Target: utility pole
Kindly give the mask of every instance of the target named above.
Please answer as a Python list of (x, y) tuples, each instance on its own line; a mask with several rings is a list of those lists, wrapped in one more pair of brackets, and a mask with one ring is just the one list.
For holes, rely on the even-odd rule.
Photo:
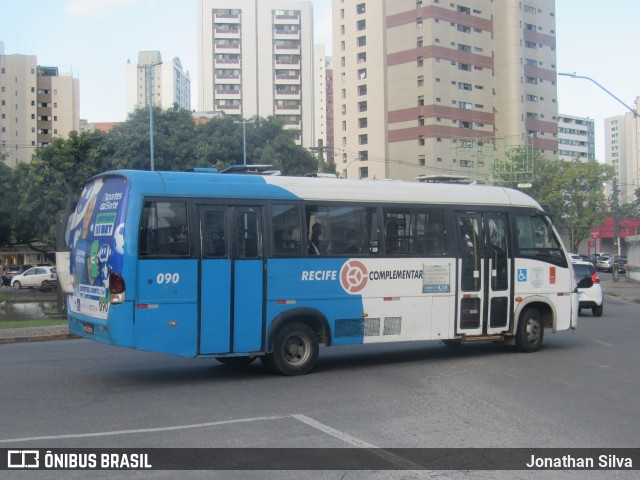
[(619, 213), (619, 196), (617, 178), (613, 178), (613, 185), (612, 202), (613, 212), (613, 223), (614, 221), (613, 230), (613, 263), (612, 267), (613, 281), (615, 282), (619, 281), (619, 274), (618, 267), (620, 251)]
[(315, 152), (318, 156), (318, 173), (322, 173), (323, 171), (324, 159), (324, 153), (326, 149), (323, 145), (323, 141), (322, 139), (318, 139), (318, 146), (316, 147), (310, 147), (309, 150)]

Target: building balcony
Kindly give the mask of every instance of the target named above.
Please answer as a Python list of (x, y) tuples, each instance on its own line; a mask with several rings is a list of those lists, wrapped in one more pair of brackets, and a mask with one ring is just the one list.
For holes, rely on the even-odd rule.
[(217, 24), (239, 24), (241, 21), (239, 13), (235, 15), (231, 14), (214, 14), (213, 21)]
[(274, 96), (275, 100), (301, 100), (301, 93), (299, 92), (281, 92), (275, 91)]
[(239, 54), (241, 53), (241, 49), (240, 45), (214, 45), (214, 53), (219, 54)]
[(289, 55), (300, 55), (301, 51), (300, 45), (296, 46), (276, 45), (274, 47), (274, 51), (276, 54)]
[(274, 84), (277, 85), (301, 85), (301, 78), (299, 75), (294, 77), (295, 76), (276, 75), (274, 80)]
[(219, 100), (238, 100), (242, 98), (242, 96), (241, 91), (218, 90), (217, 89), (213, 92), (215, 92), (215, 98)]
[(300, 115), (301, 113), (301, 107), (299, 106), (292, 106), (288, 105), (280, 106), (276, 105), (275, 110), (276, 114), (285, 115)]
[(273, 18), (273, 24), (278, 25), (300, 25), (301, 21), (299, 15), (275, 15)]
[(240, 58), (230, 58), (218, 59), (214, 57), (214, 67), (231, 66), (240, 66), (241, 63)]
[(239, 84), (241, 83), (241, 79), (240, 75), (215, 75), (214, 78), (215, 83), (222, 84)]
[(300, 33), (299, 31), (289, 32), (278, 31), (274, 31), (273, 36), (274, 39), (279, 40), (300, 40)]
[(292, 69), (299, 70), (301, 66), (300, 59), (280, 59), (276, 58), (274, 64), (276, 68), (281, 69)]
[(214, 34), (215, 38), (222, 39), (240, 39), (240, 29), (232, 29), (214, 28)]

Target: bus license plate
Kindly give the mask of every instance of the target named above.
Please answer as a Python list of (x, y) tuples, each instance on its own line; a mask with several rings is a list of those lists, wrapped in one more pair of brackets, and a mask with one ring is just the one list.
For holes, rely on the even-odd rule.
[(84, 334), (85, 333), (93, 335), (94, 333), (94, 328), (93, 324), (84, 324), (83, 327)]

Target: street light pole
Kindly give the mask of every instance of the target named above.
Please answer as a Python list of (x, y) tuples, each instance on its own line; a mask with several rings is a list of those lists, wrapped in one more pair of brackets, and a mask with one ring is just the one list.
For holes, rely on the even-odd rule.
[(147, 73), (147, 80), (149, 91), (149, 103), (150, 135), (150, 170), (153, 171), (155, 170), (154, 159), (154, 143), (153, 120), (153, 92), (152, 75), (153, 67), (162, 64), (162, 62), (156, 62), (147, 64), (139, 65), (140, 68), (146, 69)]
[(246, 144), (246, 124), (251, 123), (253, 122), (251, 121), (243, 120), (241, 121), (234, 121), (235, 124), (242, 124), (243, 134), (243, 165), (245, 166), (247, 165)]
[[(618, 200), (618, 187), (617, 182), (614, 178), (613, 187), (613, 202), (614, 218), (613, 261), (612, 269), (613, 277), (613, 281), (616, 282), (619, 280), (618, 272), (619, 252), (620, 241), (619, 234)], [(590, 77), (578, 75), (575, 73), (560, 73), (559, 71), (558, 76), (567, 76), (573, 78), (584, 79), (589, 80), (633, 113), (635, 118), (638, 119), (638, 112), (633, 108), (625, 103), (602, 85)]]

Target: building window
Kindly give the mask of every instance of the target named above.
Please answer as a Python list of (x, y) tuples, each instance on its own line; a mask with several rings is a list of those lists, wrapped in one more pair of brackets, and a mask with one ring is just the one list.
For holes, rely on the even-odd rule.
[(362, 47), (366, 46), (366, 36), (361, 36), (357, 38), (357, 43), (358, 47)]
[(460, 24), (457, 25), (457, 30), (464, 33), (469, 33), (471, 32), (471, 28), (468, 26)]
[(418, 165), (421, 166), (425, 166), (426, 162), (426, 158), (425, 155), (419, 155), (418, 158)]
[(362, 68), (364, 69), (359, 69), (357, 73), (358, 75), (358, 79), (360, 79), (362, 80), (367, 78), (367, 72), (366, 68)]
[(470, 52), (471, 52), (471, 47), (468, 45), (462, 44), (458, 44), (457, 46), (459, 51)]
[(458, 65), (458, 69), (461, 70), (467, 71), (471, 71), (472, 69), (471, 65), (462, 63), (459, 63)]
[(366, 112), (367, 110), (367, 101), (360, 101), (362, 102), (358, 102), (358, 111), (361, 112)]
[(418, 49), (419, 48), (423, 46), (424, 41), (422, 36), (419, 36), (416, 41), (416, 45)]
[(458, 88), (464, 90), (471, 91), (472, 89), (472, 85), (468, 83), (459, 82), (458, 84)]
[(424, 86), (424, 77), (423, 75), (419, 75), (417, 79), (417, 86), (420, 87)]
[(417, 67), (423, 67), (424, 65), (424, 60), (422, 56), (421, 56), (417, 58)]
[(363, 179), (368, 178), (368, 167), (360, 167), (359, 171), (359, 175), (360, 179)]
[(362, 19), (364, 20), (358, 20), (357, 23), (357, 30), (360, 31), (365, 30), (366, 28), (366, 20)]
[(424, 126), (425, 124), (425, 120), (424, 116), (419, 116), (418, 119), (418, 125), (420, 126)]
[(423, 95), (419, 95), (417, 100), (418, 106), (424, 106), (425, 104), (424, 96)]
[(357, 54), (357, 63), (362, 63), (366, 62), (366, 52), (361, 52)]
[(538, 102), (538, 96), (534, 95), (526, 94), (526, 101), (531, 102)]
[(368, 125), (368, 121), (367, 117), (362, 117), (364, 118), (359, 118), (358, 122), (359, 126), (359, 128), (366, 128)]
[(425, 139), (424, 135), (420, 135), (418, 139), (418, 145), (420, 146), (424, 146), (425, 144)]
[(359, 151), (359, 158), (357, 158), (361, 161), (368, 161), (368, 151), (366, 150), (364, 151)]
[(362, 96), (367, 94), (367, 85), (362, 85), (358, 86), (358, 95)]
[(358, 136), (358, 140), (360, 145), (364, 145), (368, 144), (368, 135), (366, 134), (362, 134)]
[(361, 4), (356, 5), (356, 8), (357, 14), (364, 14), (366, 11), (366, 5), (365, 3), (361, 3)]

